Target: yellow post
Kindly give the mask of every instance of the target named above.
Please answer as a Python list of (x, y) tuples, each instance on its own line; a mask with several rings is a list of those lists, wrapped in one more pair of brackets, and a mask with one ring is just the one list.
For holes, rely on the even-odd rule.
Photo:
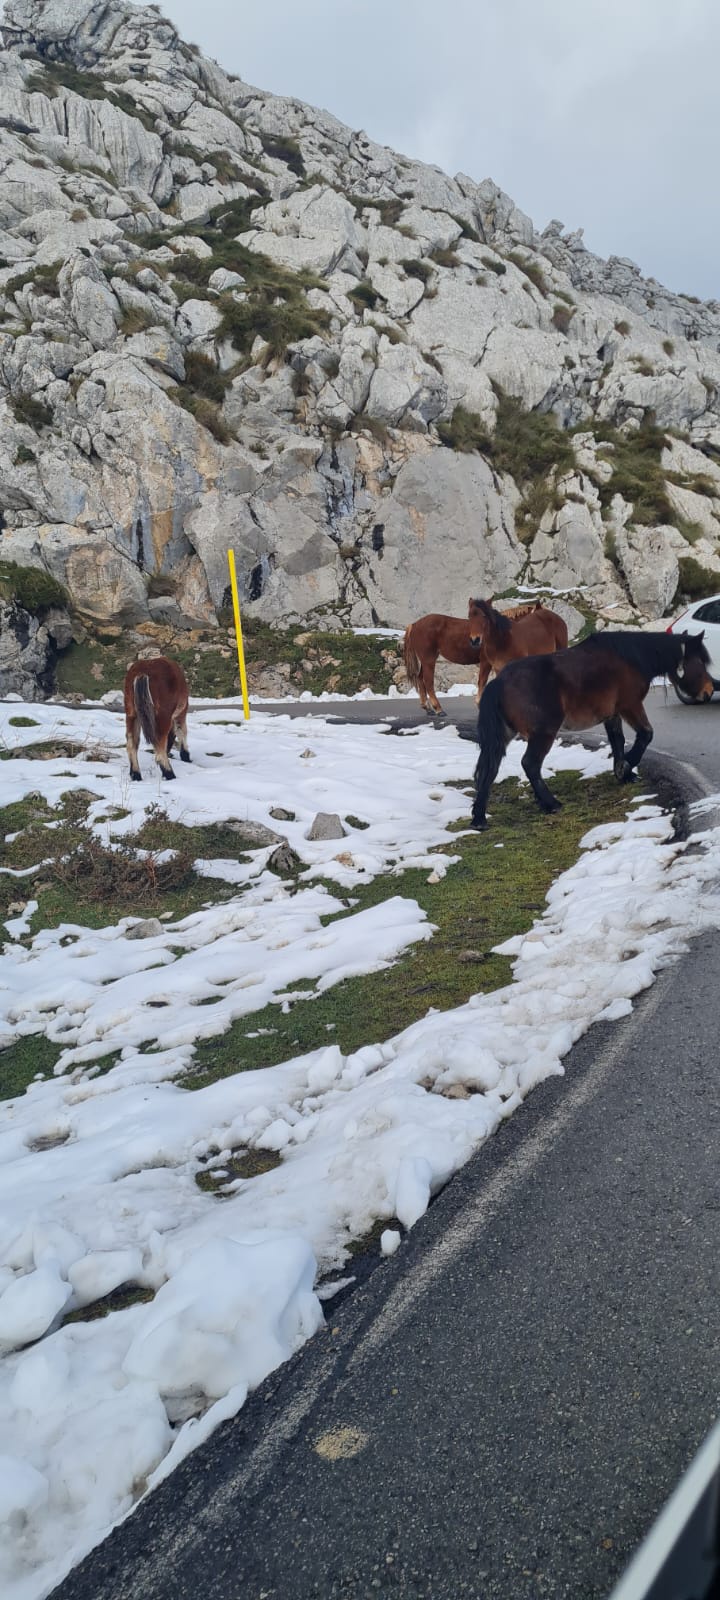
[(228, 558), (238, 654), (239, 670), (245, 720), (249, 720), (250, 716), (245, 660), (237, 582), (234, 552), (231, 548), (228, 552)]

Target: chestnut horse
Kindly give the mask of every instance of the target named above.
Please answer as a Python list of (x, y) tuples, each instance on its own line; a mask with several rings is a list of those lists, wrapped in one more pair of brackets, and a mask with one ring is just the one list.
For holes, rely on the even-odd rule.
[[(483, 647), (471, 642), (471, 626), (469, 620), (441, 614), (428, 614), (409, 625), (405, 631), (403, 643), (404, 664), (410, 685), (418, 691), (423, 709), (443, 715), (443, 709), (438, 702), (434, 686), (434, 674), (438, 655), (453, 663), (478, 666), (478, 684), (476, 699), (478, 704), (492, 669)], [(527, 615), (538, 606), (539, 602), (512, 607), (505, 615), (515, 618)]]
[(172, 780), (176, 777), (168, 756), (177, 737), (181, 761), (189, 762), (186, 720), (188, 705), (188, 685), (182, 668), (174, 661), (161, 656), (133, 663), (127, 671), (124, 684), (124, 703), (126, 722), (126, 737), (131, 780), (141, 781), (138, 757), (140, 730), (152, 748), (164, 779)]
[[(709, 657), (700, 635), (630, 632), (596, 633), (574, 647), (554, 653), (511, 662), (484, 692), (478, 716), (479, 757), (475, 772), (475, 797), (471, 820), (477, 829), (485, 828), (487, 797), (511, 737), (517, 733), (528, 743), (521, 763), (541, 808), (548, 813), (560, 809), (560, 803), (542, 779), (541, 766), (562, 726), (579, 731), (604, 722), (612, 753), (617, 782), (633, 781), (638, 764), (654, 734), (642, 704), (655, 677), (666, 675), (694, 700), (710, 700), (714, 686), (707, 669)], [(633, 746), (625, 753), (622, 721), (626, 722), (636, 735)]]
[(488, 601), (470, 598), (468, 609), (471, 641), (475, 644), (480, 644), (493, 670), (498, 674), (508, 662), (527, 656), (550, 653), (568, 647), (568, 629), (562, 618), (540, 603), (530, 612), (515, 618), (505, 616)]

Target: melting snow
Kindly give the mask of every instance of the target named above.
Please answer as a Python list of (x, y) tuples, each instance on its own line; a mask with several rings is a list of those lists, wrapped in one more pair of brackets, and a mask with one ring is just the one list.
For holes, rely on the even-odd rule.
[[(196, 1045), (312, 977), (322, 989), (350, 973), (376, 970), (432, 931), (416, 902), (400, 896), (323, 926), (340, 904), (327, 879), (346, 892), (379, 872), (415, 865), (441, 874), (453, 859), (450, 825), (467, 811), (467, 798), (447, 780), (470, 777), (475, 753), (452, 729), (399, 739), (381, 730), (257, 715), (245, 726), (236, 708), (226, 702), (195, 711), (190, 732), (193, 764), (166, 788), (144, 753), (142, 786), (126, 782), (122, 721), (106, 709), (33, 707), (39, 727), (15, 732), (0, 715), (0, 734), (27, 747), (28, 756), (3, 764), (5, 804), (35, 790), (54, 805), (68, 788), (92, 792), (92, 824), (110, 838), (133, 831), (159, 796), (170, 817), (191, 824), (249, 818), (286, 834), (304, 865), (296, 895), (267, 868), (267, 847), (246, 863), (202, 863), (237, 887), (237, 895), (136, 940), (126, 937), (134, 919), (97, 931), (73, 924), (20, 943), (25, 928), (11, 925), (0, 961), (0, 1040), (42, 1032), (63, 1046), (56, 1076), (0, 1107), (0, 1519), (0, 1577), (7, 1600), (39, 1600), (136, 1500), (243, 1403), (249, 1390), (323, 1325), (315, 1277), (343, 1266), (347, 1243), (380, 1221), (414, 1225), (434, 1193), (543, 1079), (563, 1072), (562, 1057), (595, 1019), (619, 1017), (692, 933), (718, 922), (719, 829), (696, 837), (692, 853), (672, 838), (670, 821), (651, 804), (639, 805), (624, 824), (599, 825), (586, 836), (579, 862), (556, 882), (532, 931), (501, 947), (514, 961), (513, 983), (451, 1012), (432, 1012), (394, 1039), (344, 1055), (333, 1042), (281, 1065), (228, 1077), (191, 1093), (181, 1086)], [(198, 1170), (223, 1172), (237, 1147), (277, 1152), (281, 1163), (256, 1177), (229, 1179), (222, 1202), (197, 1186)], [(155, 1296), (96, 1320), (61, 1320), (128, 1282)], [(556, 747), (547, 769), (606, 770), (607, 753)], [(319, 809), (339, 812), (347, 838), (310, 843), (304, 836)], [(80, 755), (33, 762), (32, 743), (53, 737), (80, 743)], [(112, 1050), (120, 1060), (101, 1077), (87, 1069)], [(387, 1226), (380, 1241), (384, 1255), (397, 1249), (401, 1234)], [(520, 747), (510, 747), (505, 772), (519, 772)], [(275, 821), (278, 805), (294, 813), (294, 821)]]

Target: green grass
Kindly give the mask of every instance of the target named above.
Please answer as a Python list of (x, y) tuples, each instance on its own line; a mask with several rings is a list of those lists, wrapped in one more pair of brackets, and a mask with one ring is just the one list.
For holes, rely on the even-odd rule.
[(553, 414), (525, 410), (519, 401), (499, 390), (495, 432), (489, 435), (479, 416), (460, 407), (456, 408), (450, 421), (438, 424), (439, 439), (447, 446), (460, 451), (477, 450), (487, 458), (498, 471), (511, 474), (522, 491), (523, 497), (516, 516), (518, 534), (526, 543), (532, 538), (546, 509), (550, 506), (556, 493), (553, 477), (572, 469), (574, 457), (570, 436), (560, 428)]
[(695, 557), (689, 556), (679, 558), (679, 577), (677, 593), (690, 600), (698, 599), (717, 593), (720, 588), (720, 574), (704, 567)]
[[(243, 636), (251, 692), (254, 670), (286, 664), (291, 668), (291, 688), (319, 693), (328, 688), (350, 694), (366, 686), (378, 692), (387, 691), (400, 659), (392, 640), (342, 633), (311, 631), (298, 627), (282, 630), (252, 618), (243, 618)], [(120, 689), (131, 658), (125, 642), (90, 640), (72, 645), (59, 657), (56, 674), (58, 694), (82, 694), (87, 698), (98, 699), (110, 689)], [(234, 644), (223, 633), (222, 644), (173, 646), (172, 654), (186, 672), (192, 697), (232, 697), (239, 692), (237, 658)], [(383, 652), (389, 652), (389, 664), (385, 661)]]
[(12, 601), (32, 613), (37, 613), (56, 606), (67, 606), (69, 597), (63, 586), (43, 570), (22, 567), (12, 562), (0, 561), (0, 598)]
[[(54, 810), (39, 795), (31, 795), (0, 810), (0, 866), (21, 869), (46, 862), (35, 875), (20, 880), (0, 872), (0, 915), (5, 916), (11, 902), (31, 897), (39, 902), (31, 921), (31, 933), (67, 922), (99, 929), (130, 915), (144, 916), (168, 913), (175, 919), (183, 917), (210, 901), (231, 898), (234, 886), (209, 881), (193, 870), (194, 857), (241, 857), (246, 844), (241, 834), (211, 827), (194, 830), (172, 823), (157, 809), (138, 834), (124, 839), (110, 851), (101, 837), (91, 833), (86, 822), (88, 807), (97, 797), (87, 791), (68, 791)], [(166, 863), (155, 858), (168, 849), (177, 853)], [(152, 852), (147, 860), (138, 857), (138, 850)], [(18, 836), (8, 843), (7, 834)], [(50, 829), (47, 822), (60, 823)]]
[(67, 61), (38, 60), (38, 70), (26, 81), (27, 92), (40, 92), (54, 99), (62, 88), (90, 100), (109, 100), (130, 116), (138, 119), (148, 131), (154, 131), (154, 119), (125, 91), (112, 87), (107, 87), (100, 76), (80, 71)]
[[(493, 789), (490, 808), (491, 828), (487, 834), (458, 837), (451, 849), (462, 858), (437, 885), (428, 883), (428, 870), (409, 870), (396, 877), (382, 876), (352, 892), (354, 913), (396, 894), (415, 897), (437, 929), (431, 942), (416, 946), (386, 971), (351, 979), (314, 998), (295, 1002), (285, 1014), (276, 1003), (237, 1021), (224, 1035), (200, 1043), (191, 1074), (183, 1078), (183, 1087), (196, 1088), (239, 1071), (269, 1066), (333, 1041), (346, 1053), (367, 1043), (383, 1041), (423, 1017), (430, 1006), (446, 1009), (465, 1003), (473, 993), (495, 989), (510, 981), (510, 958), (492, 954), (492, 946), (527, 929), (542, 910), (550, 883), (576, 859), (580, 839), (591, 825), (624, 816), (628, 794), (607, 775), (583, 783), (575, 774), (558, 774), (552, 786), (566, 805), (563, 811), (548, 818), (539, 812), (529, 789), (509, 780)], [(480, 955), (478, 962), (460, 963), (458, 953), (471, 949)], [(263, 1027), (274, 1031), (258, 1038), (246, 1037)], [(327, 885), (337, 895), (337, 885)]]
[(38, 1076), (45, 1078), (52, 1077), (54, 1067), (62, 1052), (62, 1046), (53, 1043), (43, 1035), (37, 1034), (20, 1039), (0, 1053), (0, 1100), (13, 1098), (24, 1093), (32, 1081)]
[(31, 428), (38, 433), (44, 428), (51, 426), (53, 419), (52, 408), (48, 404), (29, 395), (21, 395), (10, 398), (9, 403), (16, 421)]
[(613, 470), (609, 481), (598, 486), (602, 508), (607, 508), (618, 493), (633, 506), (633, 521), (639, 525), (676, 524), (677, 515), (668, 498), (666, 478), (661, 466), (661, 454), (666, 445), (666, 434), (649, 419), (637, 431), (626, 435), (612, 426), (594, 425), (592, 430), (600, 445), (604, 443), (613, 447), (604, 453)]

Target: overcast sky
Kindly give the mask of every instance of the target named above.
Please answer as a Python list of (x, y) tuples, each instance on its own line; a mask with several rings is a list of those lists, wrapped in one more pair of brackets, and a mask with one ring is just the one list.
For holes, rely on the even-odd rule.
[(718, 203), (720, 20), (719, 0), (240, 0), (164, 0), (163, 8), (186, 38), (254, 85), (326, 108), (352, 127), (399, 151), (480, 180), (489, 175), (542, 227), (554, 216), (571, 228), (584, 227), (586, 244), (602, 255), (625, 255), (673, 289), (720, 299), (720, 219)]

